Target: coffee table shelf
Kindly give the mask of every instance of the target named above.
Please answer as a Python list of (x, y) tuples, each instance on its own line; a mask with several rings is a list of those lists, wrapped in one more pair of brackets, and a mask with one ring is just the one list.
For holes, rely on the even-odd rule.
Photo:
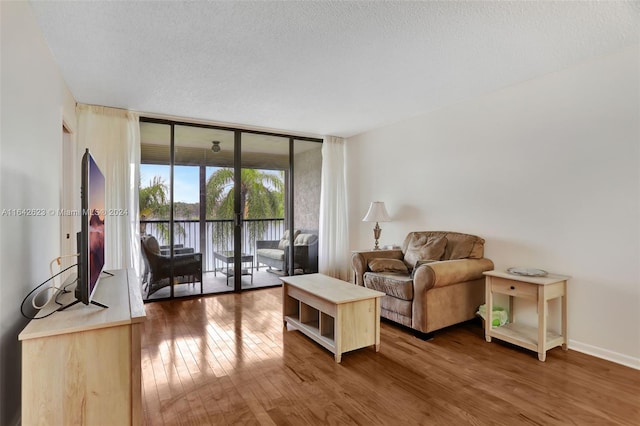
[[(284, 324), (296, 329), (335, 354), (335, 361), (339, 363), (343, 353), (368, 346), (375, 346), (375, 350), (379, 351), (380, 337), (380, 299), (384, 293), (358, 286), (320, 274), (310, 274), (292, 277), (281, 277), (283, 284), (283, 314)], [(347, 323), (350, 327), (342, 327)]]

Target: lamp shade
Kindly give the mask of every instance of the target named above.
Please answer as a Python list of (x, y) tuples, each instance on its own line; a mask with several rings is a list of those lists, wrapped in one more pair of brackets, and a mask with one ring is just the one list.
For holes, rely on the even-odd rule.
[(384, 202), (379, 201), (371, 202), (369, 209), (362, 221), (369, 222), (390, 222), (391, 219), (386, 210)]

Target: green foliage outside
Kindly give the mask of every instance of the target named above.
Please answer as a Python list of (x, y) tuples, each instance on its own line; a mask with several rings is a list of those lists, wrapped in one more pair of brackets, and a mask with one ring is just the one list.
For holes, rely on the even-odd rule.
[[(139, 182), (139, 208), (141, 220), (150, 219), (169, 219), (169, 208), (168, 187), (164, 182), (162, 178), (158, 176), (154, 176), (147, 187), (141, 187), (141, 182)], [(165, 241), (169, 241), (169, 231), (168, 224), (164, 223), (158, 223), (157, 226), (160, 233)], [(141, 234), (146, 234), (146, 223), (140, 223), (140, 230)]]
[[(255, 169), (241, 169), (240, 199), (241, 209), (244, 219), (279, 218), (284, 217), (284, 183), (281, 174), (278, 175)], [(207, 218), (224, 219), (232, 219), (234, 211), (234, 199), (233, 188), (235, 183), (233, 169), (222, 168), (218, 170), (211, 175), (206, 184), (207, 204)]]
[[(277, 174), (267, 173), (261, 170), (253, 169), (241, 169), (240, 198), (240, 210), (244, 219), (284, 218), (284, 190), (283, 173)], [(219, 169), (211, 175), (206, 184), (206, 192), (207, 218), (232, 220), (234, 212), (234, 169)], [(212, 244), (217, 247), (228, 247), (229, 242), (232, 238), (232, 233), (220, 227), (215, 227)], [(258, 222), (248, 229), (250, 239), (254, 240), (265, 230), (266, 224), (262, 222)]]
[[(240, 199), (241, 209), (244, 219), (284, 218), (284, 189), (283, 172), (275, 174), (256, 169), (241, 169)], [(206, 219), (213, 219), (232, 220), (234, 211), (234, 169), (222, 168), (215, 171), (209, 178), (206, 184)], [(141, 219), (163, 219), (168, 220), (170, 211), (168, 186), (161, 177), (155, 176), (146, 187), (139, 186), (139, 202)], [(199, 218), (199, 203), (193, 203), (175, 202), (174, 207), (174, 220), (194, 220)], [(213, 237), (220, 244), (224, 245), (232, 237), (220, 227), (215, 227), (219, 231)], [(264, 224), (260, 223), (250, 229), (253, 238), (263, 231)], [(168, 237), (168, 226), (159, 222), (158, 227), (164, 236)], [(177, 232), (185, 232), (181, 227)]]
[(139, 208), (141, 218), (151, 219), (152, 218), (159, 219), (168, 218), (169, 214), (169, 208), (168, 187), (165, 183), (162, 178), (158, 176), (154, 176), (147, 187), (141, 187), (141, 183), (139, 183)]

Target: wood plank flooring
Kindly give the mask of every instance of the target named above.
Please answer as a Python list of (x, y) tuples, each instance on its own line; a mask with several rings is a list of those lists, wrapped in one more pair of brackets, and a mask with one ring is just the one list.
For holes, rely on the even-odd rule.
[[(203, 295), (208, 295), (214, 293), (233, 292), (233, 279), (231, 278), (227, 281), (226, 276), (220, 273), (215, 274), (213, 271), (203, 272)], [(254, 270), (252, 281), (250, 276), (242, 276), (242, 288), (249, 290), (266, 287), (282, 285), (278, 275), (268, 272), (264, 266), (261, 270)], [(200, 284), (196, 282), (195, 284), (190, 283), (186, 283), (174, 285), (174, 297), (179, 297), (202, 296), (200, 293)], [(170, 287), (167, 286), (154, 292), (148, 298), (149, 301), (154, 301), (170, 298)], [(143, 298), (147, 299), (147, 289), (143, 285), (142, 290)]]
[(241, 293), (146, 304), (147, 320), (143, 327), (142, 348), (143, 412), (145, 425), (332, 425), (521, 425), (640, 425), (640, 371), (572, 351), (564, 352), (559, 348), (548, 351), (546, 363), (539, 362), (535, 353), (497, 342), (485, 343), (480, 323), (473, 321), (437, 332), (431, 341), (421, 341), (406, 330), (388, 322), (381, 322), (381, 352), (366, 348), (344, 354), (341, 364), (335, 364), (332, 354), (297, 331), (283, 329), (280, 287)]

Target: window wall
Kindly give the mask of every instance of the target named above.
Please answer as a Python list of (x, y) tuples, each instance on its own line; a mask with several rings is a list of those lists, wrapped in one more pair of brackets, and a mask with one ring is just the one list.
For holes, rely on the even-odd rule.
[[(317, 253), (300, 263), (295, 246), (286, 248), (290, 251), (283, 263), (261, 263), (256, 253), (258, 241), (271, 241), (277, 244), (289, 228), (315, 234), (317, 240), (321, 167), (320, 140), (259, 132), (142, 118), (140, 123), (141, 137), (141, 180), (140, 184), (141, 230), (145, 254), (145, 241), (157, 241), (163, 266), (153, 265), (148, 256), (144, 257), (143, 297), (153, 300), (282, 285), (279, 276), (317, 271)], [(189, 263), (200, 258), (202, 270), (194, 272)], [(154, 273), (158, 267), (169, 273)]]

